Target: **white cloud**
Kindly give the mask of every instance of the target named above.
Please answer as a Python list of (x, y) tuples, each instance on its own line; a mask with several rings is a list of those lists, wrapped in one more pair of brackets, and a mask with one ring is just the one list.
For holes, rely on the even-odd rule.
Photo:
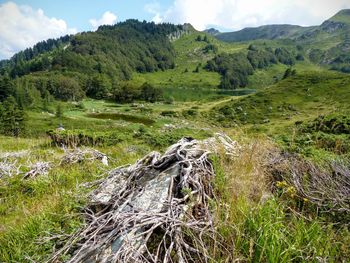
[(73, 28), (69, 28), (64, 20), (52, 17), (52, 18), (45, 16), (44, 11), (40, 9), (34, 11), (30, 6), (18, 5), (12, 2), (7, 2), (0, 5), (0, 59), (9, 58), (15, 53), (19, 51), (32, 46), (38, 42), (50, 38), (56, 38), (63, 35), (76, 33), (78, 31)]
[(148, 12), (154, 15), (153, 21), (163, 22), (182, 23), (190, 22), (197, 30), (202, 30), (211, 25), (215, 25), (224, 28), (235, 30), (250, 26), (257, 26), (265, 24), (282, 23), (305, 25), (315, 25), (319, 24), (343, 8), (350, 8), (350, 0), (296, 0), (292, 1), (288, 0), (198, 0), (174, 0), (173, 4), (166, 11), (162, 12), (151, 10)]
[(160, 13), (161, 13), (161, 7), (159, 3), (155, 1), (154, 2), (146, 4), (144, 7), (144, 10), (149, 13), (153, 15), (152, 21), (156, 23), (161, 23), (163, 20), (163, 18)]
[(152, 19), (152, 23), (153, 22), (157, 24), (161, 23), (162, 21), (163, 23), (163, 19), (159, 13), (156, 13)]
[(149, 13), (154, 14), (156, 14), (160, 12), (161, 8), (160, 4), (158, 3), (160, 2), (155, 1), (150, 3), (149, 3), (144, 6), (144, 10)]
[(92, 26), (93, 30), (97, 30), (99, 26), (104, 25), (111, 25), (115, 24), (117, 20), (117, 16), (113, 13), (109, 11), (106, 11), (102, 16), (100, 19), (90, 19), (89, 21)]

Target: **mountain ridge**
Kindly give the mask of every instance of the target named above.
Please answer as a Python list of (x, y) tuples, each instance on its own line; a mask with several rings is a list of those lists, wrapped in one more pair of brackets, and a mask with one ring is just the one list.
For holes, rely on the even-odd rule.
[(348, 25), (350, 25), (350, 9), (343, 9), (338, 12), (333, 16), (326, 20), (320, 25), (316, 26), (303, 26), (287, 24), (278, 24), (264, 25), (256, 27), (249, 27), (236, 31), (220, 33), (216, 34), (215, 37), (220, 40), (228, 42), (235, 42), (248, 41), (260, 39), (267, 39), (271, 40), (285, 38), (290, 38), (295, 39), (303, 35), (311, 32), (320, 28), (321, 29), (330, 33), (331, 33), (339, 29), (343, 29)]

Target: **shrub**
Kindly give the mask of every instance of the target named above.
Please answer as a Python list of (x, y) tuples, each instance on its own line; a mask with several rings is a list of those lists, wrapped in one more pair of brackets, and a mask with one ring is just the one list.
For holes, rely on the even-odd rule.
[(126, 139), (126, 135), (123, 135), (117, 132), (92, 132), (84, 130), (74, 130), (70, 131), (66, 130), (63, 131), (51, 130), (47, 132), (47, 133), (51, 139), (53, 145), (60, 147), (63, 146), (69, 147), (88, 146), (110, 145), (114, 145), (123, 141)]
[(191, 117), (189, 116), (193, 117), (198, 115), (198, 110), (194, 109), (190, 109), (182, 111), (182, 115), (185, 117)]
[(320, 116), (308, 124), (302, 127), (302, 131), (307, 132), (316, 132), (321, 131), (326, 133), (335, 134), (350, 134), (350, 117), (346, 115), (336, 114), (331, 114), (333, 115), (321, 116)]
[(160, 113), (160, 115), (170, 117), (177, 117), (178, 115), (179, 114), (175, 111), (167, 110), (163, 111)]

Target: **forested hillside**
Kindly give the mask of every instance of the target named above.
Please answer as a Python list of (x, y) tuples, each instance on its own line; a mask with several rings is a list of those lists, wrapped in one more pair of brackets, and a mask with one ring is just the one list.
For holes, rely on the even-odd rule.
[[(130, 20), (111, 26), (102, 26), (95, 32), (85, 32), (72, 36), (67, 36), (54, 40), (49, 40), (38, 43), (33, 48), (29, 48), (16, 54), (9, 60), (1, 61), (0, 92), (0, 100), (2, 101), (11, 96), (15, 97), (18, 104), (23, 108), (46, 107), (53, 99), (78, 101), (87, 96), (94, 98), (112, 98), (122, 90), (126, 90), (120, 82), (131, 79), (133, 72), (151, 72), (168, 70), (175, 67), (175, 50), (170, 41), (172, 35), (189, 33), (192, 29), (187, 26), (177, 26), (170, 24), (159, 24), (140, 22), (136, 20)], [(136, 94), (130, 96), (139, 97), (148, 95)], [(136, 93), (142, 90), (138, 87)]]
[(55, 40), (50, 40), (39, 43), (33, 47), (17, 54), (8, 61), (2, 62), (3, 65), (2, 72), (7, 73), (13, 78), (40, 71), (71, 71), (85, 74), (102, 73), (110, 77), (115, 76), (122, 79), (130, 79), (132, 71), (145, 72), (150, 72), (159, 70), (163, 70), (174, 67), (174, 51), (168, 38), (171, 33), (178, 31), (185, 31), (184, 27), (167, 24), (157, 25), (153, 23), (141, 22), (134, 20), (130, 20), (112, 26), (102, 26), (95, 32), (86, 32), (80, 33), (74, 36), (68, 36)]

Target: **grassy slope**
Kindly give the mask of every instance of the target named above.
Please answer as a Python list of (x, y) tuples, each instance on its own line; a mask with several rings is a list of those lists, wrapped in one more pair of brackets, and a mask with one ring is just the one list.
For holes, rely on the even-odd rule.
[(350, 14), (350, 9), (345, 9), (340, 11), (328, 20), (331, 20), (329, 21), (339, 22), (347, 24), (350, 24), (349, 18)]
[(324, 70), (319, 71), (301, 71), (295, 76), (279, 82), (269, 87), (264, 88), (255, 94), (249, 95), (241, 99), (220, 103), (209, 112), (215, 123), (220, 122), (222, 126), (230, 127), (238, 125), (239, 129), (248, 132), (249, 136), (253, 136), (257, 134), (262, 134), (267, 135), (281, 146), (287, 150), (299, 153), (306, 157), (318, 162), (333, 161), (336, 159), (341, 159), (348, 163), (349, 153), (349, 141), (350, 137), (346, 134), (328, 134), (317, 132), (304, 132), (299, 124), (306, 125), (320, 116), (330, 115), (339, 116), (348, 116), (350, 112), (350, 79), (348, 75)]
[[(134, 82), (142, 83), (146, 81), (161, 87), (197, 87), (214, 88), (219, 85), (220, 75), (214, 72), (208, 72), (202, 69), (201, 68), (199, 73), (193, 72), (199, 64), (203, 67), (209, 59), (213, 58), (214, 53), (210, 52), (206, 54), (202, 51), (208, 43), (201, 41), (197, 41), (195, 40), (198, 35), (204, 36), (204, 34), (195, 32), (192, 34), (184, 36), (173, 42), (176, 52), (176, 65), (175, 69), (161, 72), (142, 74), (134, 74)], [(227, 52), (231, 53), (246, 50), (248, 44), (230, 44), (219, 41), (211, 36), (207, 36), (210, 42), (218, 47), (218, 52)], [(188, 72), (184, 72), (187, 68)]]
[[(271, 122), (263, 125), (274, 131), (279, 126), (285, 126), (299, 120), (303, 120), (313, 118), (319, 115), (334, 112), (350, 112), (350, 106), (348, 102), (350, 99), (350, 79), (347, 75), (324, 70), (322, 71), (306, 71), (297, 73), (297, 76), (286, 79), (240, 100), (220, 105), (211, 112), (215, 114), (224, 108), (233, 109), (233, 112), (228, 112), (229, 118), (225, 119), (225, 113), (223, 112), (224, 121), (230, 122), (235, 121), (248, 124), (260, 124), (267, 119)], [(242, 108), (237, 110), (238, 106)]]
[(287, 37), (291, 38), (295, 36), (299, 35), (308, 30), (309, 28), (291, 25), (266, 25), (261, 27), (251, 28), (246, 28), (242, 30), (234, 32), (222, 33), (217, 35), (217, 38), (224, 41), (230, 42), (247, 41), (257, 39), (270, 39), (287, 38)]
[[(23, 174), (9, 178), (0, 178), (0, 262), (26, 262), (32, 260), (36, 262), (42, 262), (51, 253), (53, 245), (60, 241), (56, 239), (45, 240), (52, 235), (68, 234), (77, 229), (83, 221), (78, 214), (85, 201), (84, 197), (91, 189), (77, 186), (82, 183), (93, 181), (106, 175), (106, 171), (118, 166), (132, 163), (152, 150), (163, 149), (184, 136), (190, 136), (201, 139), (211, 135), (211, 131), (201, 129), (208, 128), (208, 124), (183, 117), (182, 112), (192, 107), (195, 103), (176, 103), (171, 105), (159, 104), (134, 104), (118, 105), (102, 101), (88, 100), (84, 102), (85, 110), (77, 109), (69, 103), (63, 104), (64, 116), (61, 120), (47, 113), (30, 112), (28, 118), (29, 138), (20, 138), (0, 137), (0, 157), (3, 153), (29, 150), (28, 154), (19, 158), (11, 158), (7, 160), (21, 166), (21, 172), (29, 171), (29, 165), (41, 161), (49, 161), (54, 167), (47, 176), (22, 181)], [(48, 139), (44, 134), (46, 130), (55, 128), (61, 122), (66, 128), (90, 130), (94, 132), (114, 132), (123, 136), (123, 141), (117, 144), (94, 147), (110, 157), (110, 167), (106, 168), (98, 161), (86, 162), (70, 165), (58, 165), (64, 153), (62, 149), (51, 146)], [(155, 123), (151, 126), (145, 126), (140, 123), (133, 123), (123, 120), (100, 120), (86, 117), (88, 112), (96, 112), (119, 113), (141, 116), (154, 119)], [(175, 111), (178, 117), (163, 117), (161, 111)], [(166, 130), (163, 124), (173, 124), (175, 128)], [(0, 162), (4, 160), (0, 158)]]

